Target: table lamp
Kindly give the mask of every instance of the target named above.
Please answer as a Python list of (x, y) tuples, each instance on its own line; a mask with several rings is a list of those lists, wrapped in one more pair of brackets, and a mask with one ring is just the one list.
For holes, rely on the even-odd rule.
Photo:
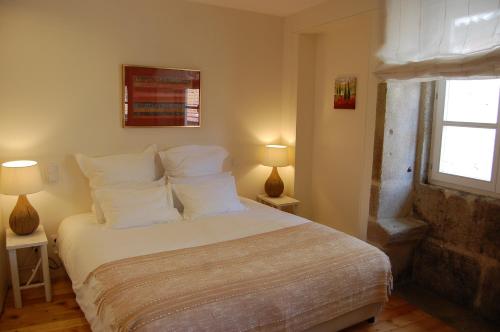
[(262, 163), (263, 165), (273, 167), (272, 171), (269, 177), (265, 183), (265, 190), (266, 194), (270, 197), (279, 197), (283, 193), (284, 187), (283, 181), (280, 177), (278, 172), (277, 167), (283, 167), (288, 165), (288, 147), (283, 145), (266, 145), (265, 148), (266, 150), (264, 159)]
[(38, 228), (39, 222), (39, 216), (37, 212), (27, 199), (26, 195), (38, 192), (42, 190), (43, 186), (42, 179), (37, 161), (23, 160), (12, 161), (1, 164), (0, 183), (0, 190), (3, 194), (10, 195), (19, 195), (17, 202), (9, 218), (9, 225), (13, 232), (19, 235), (27, 235), (32, 233)]

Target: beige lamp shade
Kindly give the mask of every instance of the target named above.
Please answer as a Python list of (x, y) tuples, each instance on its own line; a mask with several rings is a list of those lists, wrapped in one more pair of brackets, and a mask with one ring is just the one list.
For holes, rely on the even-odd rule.
[(36, 161), (24, 160), (14, 161), (6, 162), (1, 165), (0, 182), (0, 192), (7, 195), (24, 195), (38, 192), (43, 189), (43, 183), (38, 163)]
[(265, 148), (266, 149), (264, 159), (262, 163), (266, 166), (277, 167), (281, 167), (288, 166), (289, 162), (288, 153), (288, 147), (283, 145), (266, 145)]

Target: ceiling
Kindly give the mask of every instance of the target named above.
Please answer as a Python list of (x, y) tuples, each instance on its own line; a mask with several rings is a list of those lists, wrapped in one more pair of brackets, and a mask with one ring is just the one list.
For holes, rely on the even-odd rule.
[(211, 5), (255, 12), (272, 15), (281, 16), (283, 17), (291, 15), (303, 10), (317, 5), (328, 0), (189, 0), (191, 1)]

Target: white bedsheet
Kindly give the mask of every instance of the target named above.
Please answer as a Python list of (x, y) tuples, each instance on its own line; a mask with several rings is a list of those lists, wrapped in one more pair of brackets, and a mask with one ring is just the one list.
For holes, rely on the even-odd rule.
[[(91, 213), (81, 214), (66, 218), (59, 226), (58, 235), (58, 247), (59, 253), (67, 272), (72, 281), (78, 300), (78, 290), (90, 272), (105, 263), (124, 258), (183, 248), (192, 247), (234, 239), (266, 232), (304, 223), (309, 221), (303, 218), (274, 209), (251, 200), (242, 198), (242, 202), (250, 209), (245, 211), (200, 218), (192, 221), (182, 221), (139, 228), (117, 229), (110, 229), (96, 222), (95, 215)], [(86, 306), (79, 301), (81, 306)]]

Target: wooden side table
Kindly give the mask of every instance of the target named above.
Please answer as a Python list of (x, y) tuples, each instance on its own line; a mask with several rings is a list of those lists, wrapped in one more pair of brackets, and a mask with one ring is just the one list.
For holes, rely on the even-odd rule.
[[(47, 247), (48, 241), (43, 227), (41, 224), (36, 231), (29, 235), (23, 236), (17, 235), (7, 228), (6, 235), (6, 249), (8, 250), (11, 273), (11, 277), (15, 306), (17, 308), (21, 308), (22, 306), (21, 290), (31, 288), (44, 286), (45, 290), (45, 297), (47, 302), (52, 301), (51, 285), (48, 258)], [(19, 280), (19, 274), (17, 260), (17, 249), (26, 248), (31, 248), (33, 247), (39, 247), (41, 254), (33, 272), (26, 284), (21, 286)], [(37, 283), (31, 283), (37, 272), (40, 266), (42, 264), (43, 274), (43, 282)]]
[(279, 210), (286, 211), (287, 209), (291, 209), (291, 212), (295, 214), (295, 210), (296, 208), (300, 203), (300, 201), (291, 197), (283, 195), (284, 196), (276, 197), (277, 198), (270, 197), (265, 194), (259, 194), (257, 197), (257, 201), (275, 208)]

